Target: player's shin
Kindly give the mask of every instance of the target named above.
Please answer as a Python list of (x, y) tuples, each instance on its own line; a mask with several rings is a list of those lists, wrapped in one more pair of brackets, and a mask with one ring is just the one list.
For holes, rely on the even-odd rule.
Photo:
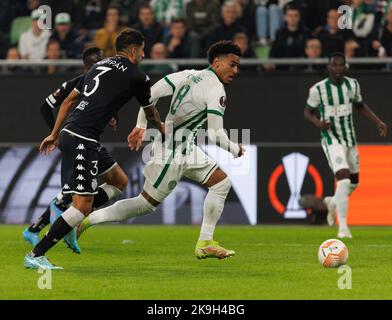
[(216, 225), (222, 213), (227, 195), (229, 192), (231, 187), (231, 183), (229, 177), (227, 177), (215, 185), (210, 187), (204, 203), (204, 209), (203, 218), (199, 240), (213, 240), (213, 236)]
[(39, 233), (44, 227), (50, 223), (50, 207), (48, 206), (44, 212), (38, 219), (38, 220), (29, 227), (28, 230), (29, 231), (33, 233)]
[(154, 212), (156, 208), (150, 203), (141, 195), (137, 197), (128, 199), (120, 200), (115, 203), (111, 206), (95, 211), (88, 216), (85, 220), (87, 225), (84, 226), (87, 227), (92, 225), (110, 222), (118, 222), (126, 220), (130, 218), (140, 216)]
[(32, 252), (32, 257), (37, 257), (42, 256), (60, 240), (72, 230), (76, 226), (83, 220), (85, 216), (79, 210), (72, 206), (71, 206), (56, 220), (48, 232), (42, 239), (34, 248)]
[(350, 189), (350, 180), (348, 179), (342, 179), (344, 180), (339, 180), (337, 183), (337, 187), (336, 189), (334, 198), (338, 215), (339, 221), (339, 230), (342, 230), (347, 229), (347, 215), (349, 199)]

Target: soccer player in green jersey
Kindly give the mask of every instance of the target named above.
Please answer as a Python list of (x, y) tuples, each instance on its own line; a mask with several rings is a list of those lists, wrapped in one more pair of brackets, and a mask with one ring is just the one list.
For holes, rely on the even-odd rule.
[[(359, 159), (358, 150), (352, 115), (354, 108), (375, 124), (381, 137), (386, 137), (388, 128), (386, 124), (376, 116), (374, 112), (363, 101), (359, 83), (356, 79), (345, 76), (347, 65), (345, 56), (341, 53), (335, 53), (330, 56), (328, 67), (329, 77), (317, 83), (310, 88), (308, 100), (304, 112), (305, 118), (315, 126), (321, 129), (321, 144), (328, 161), (337, 181), (336, 188), (334, 196), (324, 198), (323, 203), (328, 211), (327, 221), (329, 225), (333, 225), (336, 219), (336, 210), (339, 218), (339, 225), (338, 238), (352, 238), (351, 234), (347, 224), (347, 216), (349, 197), (359, 184)], [(315, 197), (303, 197), (301, 203), (305, 207), (316, 207), (317, 203)], [(320, 113), (320, 119), (315, 115), (317, 109)]]
[[(230, 179), (223, 170), (219, 168), (216, 162), (201, 150), (194, 142), (197, 133), (205, 122), (207, 123), (209, 139), (223, 149), (230, 152), (234, 158), (241, 157), (245, 151), (242, 145), (231, 141), (224, 131), (223, 126), (223, 118), (227, 103), (225, 87), (233, 81), (238, 71), (241, 53), (240, 48), (231, 41), (222, 41), (214, 44), (208, 49), (209, 68), (202, 70), (186, 70), (170, 74), (158, 81), (151, 89), (151, 95), (155, 104), (157, 100), (165, 96), (173, 96), (170, 109), (165, 120), (165, 127), (173, 127), (173, 132), (165, 139), (172, 142), (163, 144), (158, 139), (154, 139), (152, 159), (146, 164), (144, 171), (145, 181), (143, 190), (138, 197), (118, 201), (113, 205), (94, 212), (77, 227), (78, 236), (92, 225), (110, 222), (123, 221), (130, 218), (152, 213), (156, 208), (174, 189), (183, 176), (207, 187), (209, 191), (204, 201), (203, 220), (199, 238), (195, 248), (195, 255), (198, 259), (211, 258), (223, 259), (235, 255), (234, 251), (222, 247), (213, 238), (215, 227), (223, 211), (226, 198), (231, 187)], [(139, 149), (147, 123), (143, 110), (140, 111), (136, 126), (128, 137), (128, 141), (131, 149)]]

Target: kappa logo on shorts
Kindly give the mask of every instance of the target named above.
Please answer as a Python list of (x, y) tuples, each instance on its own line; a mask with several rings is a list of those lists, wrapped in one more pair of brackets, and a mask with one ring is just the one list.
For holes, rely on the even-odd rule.
[(78, 154), (75, 159), (78, 160), (84, 160), (86, 159), (82, 156), (84, 155)]
[(85, 171), (86, 169), (82, 166), (84, 165), (78, 164), (77, 168), (76, 169), (80, 171)]
[(77, 178), (75, 179), (78, 180), (85, 181), (85, 177), (84, 179), (83, 175), (79, 174)]
[(76, 149), (79, 150), (85, 150), (84, 144), (81, 143), (81, 145), (80, 143)]
[(83, 186), (80, 184), (78, 184), (76, 188), (76, 190), (82, 191), (85, 190)]
[(69, 190), (70, 188), (68, 184), (65, 184), (63, 187), (63, 189), (65, 189)]

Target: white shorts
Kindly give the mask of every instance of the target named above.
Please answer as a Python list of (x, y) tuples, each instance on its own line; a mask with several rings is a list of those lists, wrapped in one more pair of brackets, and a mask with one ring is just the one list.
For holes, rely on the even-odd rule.
[(359, 172), (359, 155), (357, 146), (349, 147), (345, 146), (341, 144), (333, 144), (329, 145), (324, 141), (322, 141), (322, 146), (330, 167), (334, 174), (340, 170), (345, 169), (349, 169), (351, 174), (355, 174)]
[(161, 202), (171, 193), (183, 176), (201, 184), (204, 184), (210, 177), (217, 168), (216, 162), (212, 159), (197, 146), (193, 146), (190, 155), (183, 155), (179, 152), (176, 152), (173, 158), (173, 151), (165, 149), (164, 153), (160, 152), (156, 154), (154, 149), (154, 154), (151, 159), (146, 165), (144, 169), (145, 182), (144, 189), (154, 200)]

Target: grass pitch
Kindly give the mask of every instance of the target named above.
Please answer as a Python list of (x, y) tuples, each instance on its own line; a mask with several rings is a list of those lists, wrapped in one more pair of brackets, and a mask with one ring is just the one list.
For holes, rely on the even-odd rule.
[(36, 271), (23, 269), (23, 257), (31, 248), (21, 237), (24, 227), (0, 225), (0, 299), (188, 299), (238, 299), (242, 300), (253, 299), (392, 299), (392, 271), (390, 267), (392, 259), (392, 228), (380, 227), (352, 227), (353, 239), (344, 240), (349, 249), (348, 265), (352, 268), (352, 290), (340, 290), (337, 285), (340, 275), (337, 269), (324, 269), (317, 260), (318, 246), (325, 240), (336, 236), (336, 228), (301, 226), (259, 226), (255, 227), (241, 226), (218, 226), (215, 237), (224, 246), (238, 252), (233, 258), (223, 260), (210, 259), (198, 261), (192, 254), (199, 231), (199, 226), (102, 226), (89, 229), (80, 241), (82, 255), (73, 254), (61, 242), (47, 254), (55, 264), (62, 266), (65, 270), (52, 272), (52, 290), (40, 290), (37, 285), (40, 274)]

